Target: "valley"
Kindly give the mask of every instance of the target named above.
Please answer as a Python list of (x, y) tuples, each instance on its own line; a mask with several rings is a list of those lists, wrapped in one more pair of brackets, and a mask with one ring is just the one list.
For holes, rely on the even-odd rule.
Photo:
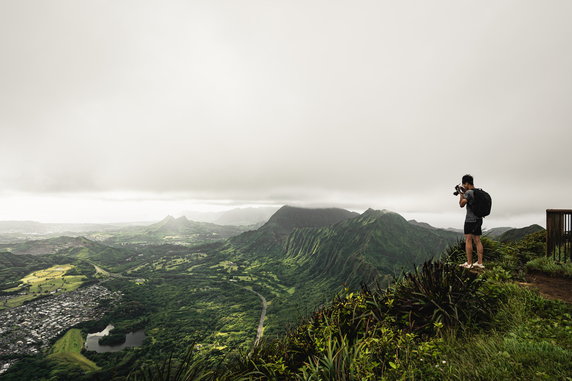
[[(135, 363), (164, 357), (166, 351), (180, 357), (190, 346), (214, 361), (221, 361), (236, 351), (248, 352), (261, 340), (282, 334), (320, 305), (327, 302), (341, 290), (358, 288), (361, 282), (387, 284), (414, 265), (436, 256), (460, 237), (456, 233), (423, 227), (408, 222), (400, 216), (390, 212), (369, 210), (361, 215), (339, 209), (306, 209), (283, 207), (258, 229), (242, 232), (227, 227), (223, 231), (234, 231), (236, 235), (222, 239), (197, 239), (196, 232), (188, 230), (188, 220), (167, 218), (158, 224), (136, 228), (148, 232), (151, 239), (143, 241), (139, 233), (121, 234), (111, 237), (109, 231), (103, 232), (98, 241), (83, 237), (62, 237), (8, 244), (19, 254), (3, 253), (7, 263), (15, 264), (5, 269), (6, 276), (0, 279), (5, 297), (18, 290), (42, 293), (43, 299), (18, 307), (7, 305), (0, 326), (2, 340), (9, 340), (5, 333), (15, 316), (27, 314), (33, 321), (25, 321), (42, 339), (42, 345), (32, 347), (37, 350), (22, 350), (15, 355), (0, 354), (0, 361), (11, 365), (17, 357), (16, 370), (32, 361), (57, 374), (58, 364), (45, 355), (46, 345), (71, 328), (79, 328), (83, 337), (112, 323), (115, 328), (110, 336), (110, 340), (121, 340), (126, 333), (144, 330), (146, 337), (143, 346), (114, 353), (81, 352), (83, 356), (98, 367), (82, 376), (88, 379), (96, 374), (103, 378), (107, 372), (127, 372)], [(91, 319), (71, 316), (68, 309), (59, 308), (64, 316), (49, 329), (40, 322), (53, 320), (52, 313), (65, 302), (77, 310), (92, 314)], [(62, 289), (62, 280), (49, 283), (62, 295), (52, 295), (47, 283), (50, 278), (77, 280), (82, 287), (74, 291)], [(72, 302), (61, 301), (95, 288), (103, 290), (100, 297)], [(24, 274), (18, 270), (18, 258), (27, 257), (31, 262), (43, 267)], [(172, 244), (175, 234), (179, 243)]]

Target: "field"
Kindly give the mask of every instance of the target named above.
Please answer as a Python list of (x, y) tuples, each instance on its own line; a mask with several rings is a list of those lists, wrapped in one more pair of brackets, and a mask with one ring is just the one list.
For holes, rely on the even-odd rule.
[(32, 272), (20, 280), (20, 284), (16, 287), (4, 290), (3, 291), (9, 293), (13, 293), (13, 296), (3, 301), (3, 304), (0, 309), (8, 307), (8, 308), (20, 306), (25, 302), (38, 298), (39, 296), (72, 291), (76, 290), (85, 280), (87, 276), (81, 275), (65, 275), (75, 269), (75, 266), (68, 264), (63, 265), (56, 265), (45, 269)]
[(80, 368), (85, 371), (94, 371), (100, 369), (94, 362), (88, 359), (81, 354), (81, 351), (84, 345), (84, 340), (81, 331), (78, 329), (71, 329), (53, 345), (51, 351), (49, 358), (62, 364), (81, 367)]

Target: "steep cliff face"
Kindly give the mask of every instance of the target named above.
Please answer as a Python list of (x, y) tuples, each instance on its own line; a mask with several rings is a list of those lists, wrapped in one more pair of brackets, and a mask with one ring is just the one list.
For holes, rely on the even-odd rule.
[(260, 229), (242, 234), (229, 240), (227, 245), (228, 253), (239, 254), (270, 268), (286, 282), (294, 284), (319, 284), (358, 286), (362, 282), (376, 282), (387, 283), (404, 270), (410, 270), (416, 265), (436, 256), (461, 236), (457, 233), (410, 223), (396, 213), (370, 209), (360, 215), (356, 213), (338, 209), (307, 209), (283, 207)]
[(264, 230), (270, 230), (285, 239), (293, 230), (298, 228), (327, 226), (359, 216), (360, 214), (337, 208), (317, 209), (307, 209), (288, 206), (284, 206), (276, 212), (262, 228)]
[(429, 229), (409, 223), (398, 214), (370, 209), (360, 216), (325, 227), (296, 229), (289, 235), (285, 247), (285, 257), (297, 264), (310, 277), (317, 277), (321, 276), (336, 277), (343, 282), (354, 286), (361, 281), (378, 281), (400, 273), (402, 269), (411, 269), (415, 264), (419, 264), (439, 254), (458, 238), (458, 234), (438, 229)]
[(288, 240), (289, 235), (297, 229), (308, 228), (315, 228), (329, 226), (359, 216), (359, 214), (342, 209), (335, 208), (323, 209), (308, 209), (288, 206), (284, 206), (277, 211), (269, 220), (267, 223), (257, 230), (245, 233), (230, 239), (229, 242), (243, 252), (265, 256), (272, 256), (283, 257), (285, 244)]

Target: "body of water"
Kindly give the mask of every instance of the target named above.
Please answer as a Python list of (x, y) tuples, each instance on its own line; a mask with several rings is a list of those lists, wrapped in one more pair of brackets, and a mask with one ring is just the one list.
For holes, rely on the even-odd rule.
[(146, 337), (144, 330), (138, 330), (138, 331), (126, 334), (126, 341), (122, 344), (113, 346), (103, 345), (99, 345), (99, 339), (104, 336), (108, 335), (114, 327), (113, 325), (108, 325), (103, 331), (87, 335), (85, 344), (85, 348), (90, 351), (95, 351), (99, 353), (113, 352), (117, 352), (122, 350), (128, 347), (137, 347), (142, 345)]

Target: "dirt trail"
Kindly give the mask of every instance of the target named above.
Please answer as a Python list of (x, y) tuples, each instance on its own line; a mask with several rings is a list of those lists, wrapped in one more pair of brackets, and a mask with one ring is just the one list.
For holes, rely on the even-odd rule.
[(527, 274), (527, 283), (520, 283), (524, 286), (534, 288), (538, 290), (542, 296), (548, 299), (555, 299), (564, 301), (568, 303), (572, 303), (572, 279), (550, 277), (546, 275), (538, 273)]

